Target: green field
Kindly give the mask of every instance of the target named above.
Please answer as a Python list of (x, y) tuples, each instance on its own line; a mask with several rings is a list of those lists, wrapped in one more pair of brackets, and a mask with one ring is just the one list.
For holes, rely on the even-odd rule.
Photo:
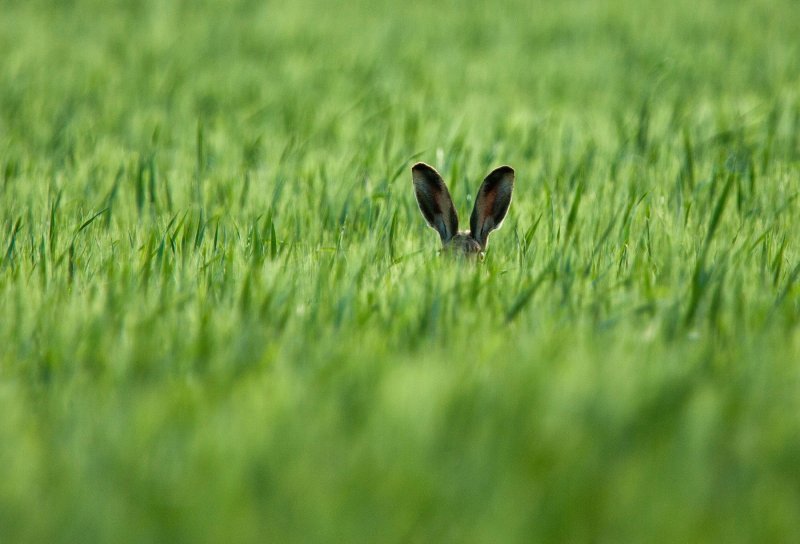
[[(728, 0), (519, 2), (252, 1), (0, 0), (0, 542), (210, 542), (608, 542), (800, 542), (800, 24), (800, 10), (794, 0)], [(476, 189), (489, 170), (504, 163), (517, 169), (514, 201), (482, 264), (444, 258), (413, 197), (410, 166), (418, 160), (433, 164), (446, 178), (465, 227)]]

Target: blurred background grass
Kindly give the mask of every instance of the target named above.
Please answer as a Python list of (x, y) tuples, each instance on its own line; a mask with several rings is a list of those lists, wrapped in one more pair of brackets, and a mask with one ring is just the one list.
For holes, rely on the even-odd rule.
[[(0, 0), (0, 498), (0, 539), (5, 542), (271, 541), (489, 542), (544, 541), (796, 541), (800, 533), (800, 455), (797, 192), (800, 127), (798, 12), (793, 1), (404, 3), (374, 2), (60, 2)], [(513, 164), (518, 177), (509, 219), (493, 237), (486, 262), (475, 268), (437, 258), (437, 235), (425, 226), (412, 196), (409, 168), (416, 159), (432, 163), (445, 175), (465, 224), (478, 182), (496, 164)]]

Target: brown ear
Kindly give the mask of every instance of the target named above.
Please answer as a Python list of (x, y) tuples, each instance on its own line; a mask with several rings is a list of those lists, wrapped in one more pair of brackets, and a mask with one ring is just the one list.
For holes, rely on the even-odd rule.
[(501, 166), (490, 173), (483, 182), (479, 190), (470, 220), (470, 228), (472, 236), (485, 250), (489, 234), (494, 230), (500, 227), (507, 213), (510, 206), (515, 176), (514, 170), (508, 166)]
[(437, 171), (432, 167), (424, 163), (417, 163), (412, 168), (412, 177), (417, 201), (420, 209), (429, 226), (435, 229), (439, 234), (443, 243), (448, 241), (458, 230), (458, 216), (445, 182)]

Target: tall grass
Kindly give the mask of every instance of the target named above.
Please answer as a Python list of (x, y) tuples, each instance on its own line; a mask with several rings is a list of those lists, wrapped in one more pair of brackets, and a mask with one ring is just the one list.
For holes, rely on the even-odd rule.
[[(799, 13), (792, 2), (671, 2), (458, 3), (318, 2), (50, 2), (0, 1), (0, 542), (262, 542), (795, 541), (800, 534), (800, 374), (798, 188), (800, 174)], [(509, 218), (491, 238), (486, 261), (472, 267), (437, 256), (438, 236), (426, 227), (413, 199), (409, 166), (419, 159), (435, 165), (446, 178), (464, 224), (481, 178), (499, 163), (515, 166), (517, 181)]]

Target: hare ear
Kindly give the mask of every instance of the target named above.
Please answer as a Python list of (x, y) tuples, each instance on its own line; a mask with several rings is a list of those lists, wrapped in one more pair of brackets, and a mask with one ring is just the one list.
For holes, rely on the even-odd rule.
[(457, 213), (446, 185), (440, 174), (432, 167), (424, 163), (417, 163), (412, 168), (412, 177), (417, 201), (421, 212), (430, 227), (434, 228), (439, 234), (443, 243), (446, 242), (456, 234), (458, 227), (458, 218)]
[(514, 170), (508, 166), (501, 166), (490, 173), (483, 182), (478, 192), (470, 220), (470, 228), (472, 237), (485, 249), (487, 243), (488, 235), (494, 230), (500, 227), (510, 206), (515, 176)]

